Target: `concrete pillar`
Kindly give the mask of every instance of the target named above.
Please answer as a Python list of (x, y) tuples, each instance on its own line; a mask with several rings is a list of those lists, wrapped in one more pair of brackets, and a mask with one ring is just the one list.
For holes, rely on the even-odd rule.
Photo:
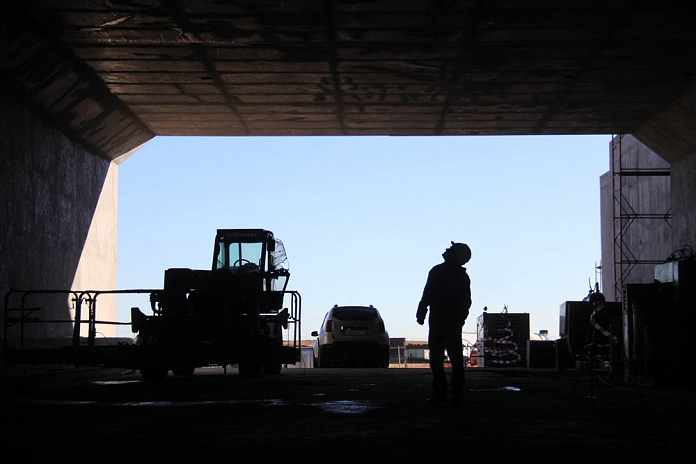
[(679, 250), (688, 244), (696, 250), (696, 153), (682, 158), (672, 163), (672, 213), (673, 231), (672, 246), (674, 250)]
[[(620, 144), (617, 137), (610, 147), (610, 160), (614, 160), (609, 171), (600, 178), (601, 198), (602, 278), (602, 290), (609, 301), (620, 301), (621, 296), (614, 293), (615, 276), (623, 275), (623, 283), (651, 283), (654, 279), (654, 267), (656, 262), (665, 260), (673, 250), (673, 220), (668, 218), (673, 202), (670, 176), (656, 175), (659, 171), (670, 171), (670, 164), (631, 135), (622, 135)], [(618, 260), (633, 261), (616, 268)], [(620, 220), (616, 219), (620, 215), (625, 216)], [(621, 165), (617, 162), (620, 154)]]
[[(116, 284), (117, 208), (117, 164), (91, 153), (56, 130), (47, 126), (6, 94), (0, 93), (0, 220), (0, 294), (4, 310), (4, 296), (10, 288), (63, 290), (75, 287), (114, 289)], [(61, 345), (68, 341), (72, 333), (72, 323), (36, 324), (25, 327), (26, 346)], [(72, 314), (66, 294), (29, 300), (28, 305), (42, 308), (37, 314), (43, 320), (72, 320)], [(113, 319), (116, 305), (104, 302), (98, 318)], [(17, 326), (10, 328), (8, 340), (16, 340), (19, 333)]]
[(687, 245), (696, 247), (696, 192), (696, 85), (653, 116), (634, 131), (633, 135), (661, 157), (671, 163), (672, 190), (671, 195), (673, 223), (672, 248), (676, 251)]
[[(116, 288), (117, 272), (117, 244), (118, 182), (118, 163), (111, 162), (103, 184), (77, 267), (71, 288), (82, 290), (108, 290)], [(97, 320), (115, 320), (116, 295), (100, 295), (97, 300)], [(97, 324), (97, 331), (98, 338), (115, 337), (115, 325)], [(87, 335), (86, 326), (83, 335)]]

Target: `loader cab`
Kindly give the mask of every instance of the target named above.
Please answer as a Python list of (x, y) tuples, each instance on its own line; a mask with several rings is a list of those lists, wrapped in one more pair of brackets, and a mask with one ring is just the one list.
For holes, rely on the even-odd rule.
[(284, 247), (281, 241), (275, 238), (271, 231), (260, 229), (219, 229), (217, 233), (214, 250), (212, 271), (223, 271), (241, 279), (253, 279), (257, 276), (263, 291), (285, 291), (289, 277), (288, 263)]

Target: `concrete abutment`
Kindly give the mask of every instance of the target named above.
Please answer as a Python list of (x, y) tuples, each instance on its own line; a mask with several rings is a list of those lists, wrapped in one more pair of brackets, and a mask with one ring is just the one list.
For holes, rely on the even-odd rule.
[[(9, 289), (113, 289), (116, 282), (118, 165), (85, 149), (58, 131), (48, 126), (6, 94), (0, 96), (0, 213), (0, 295), (4, 298)], [(51, 324), (24, 324), (25, 347), (66, 344), (72, 334), (72, 323)], [(41, 307), (41, 320), (71, 320), (73, 315), (67, 295), (52, 295), (27, 299), (28, 307)], [(113, 319), (116, 304), (113, 300), (100, 302), (98, 318)], [(19, 338), (19, 323), (8, 330), (8, 341)], [(111, 327), (99, 327), (99, 332), (113, 336)], [(19, 305), (19, 300), (10, 301), (10, 308)], [(86, 325), (82, 329), (82, 334), (87, 334)], [(7, 313), (15, 318), (19, 314)]]

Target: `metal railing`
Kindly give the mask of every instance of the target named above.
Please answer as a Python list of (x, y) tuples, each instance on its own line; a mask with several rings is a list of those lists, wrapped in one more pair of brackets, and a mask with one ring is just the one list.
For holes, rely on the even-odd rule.
[[(3, 353), (7, 353), (8, 335), (9, 328), (19, 324), (19, 348), (24, 350), (25, 338), (25, 325), (42, 324), (73, 324), (72, 339), (72, 347), (81, 347), (82, 333), (82, 325), (86, 324), (88, 328), (87, 337), (87, 347), (94, 347), (96, 343), (97, 329), (98, 324), (105, 325), (128, 326), (132, 322), (112, 321), (98, 319), (97, 303), (100, 295), (135, 294), (150, 294), (163, 293), (161, 289), (103, 290), (29, 290), (13, 289), (5, 295), (4, 305), (3, 344)], [(69, 297), (73, 305), (74, 313), (73, 319), (42, 319), (38, 316), (45, 308), (34, 306), (29, 306), (30, 297), (36, 295), (65, 295)], [(288, 344), (290, 341), (290, 333), (292, 333), (292, 347), (299, 348), (301, 328), (301, 297), (298, 291), (282, 291), (283, 294), (289, 294), (291, 298), (290, 305), (288, 309)], [(87, 319), (83, 320), (83, 304), (87, 305)]]
[[(19, 348), (24, 350), (25, 338), (25, 326), (37, 324), (73, 324), (72, 337), (72, 346), (77, 347), (81, 346), (82, 332), (82, 327), (85, 323), (88, 327), (87, 340), (87, 346), (95, 346), (97, 324), (125, 326), (130, 325), (130, 322), (99, 320), (97, 316), (97, 308), (98, 296), (106, 294), (141, 294), (157, 292), (161, 290), (143, 289), (121, 290), (33, 290), (12, 289), (6, 294), (4, 304), (3, 345), (3, 352), (7, 352), (8, 334), (9, 328), (19, 324)], [(27, 304), (31, 297), (37, 295), (52, 295), (57, 296), (64, 295), (68, 296), (73, 305), (70, 309), (74, 309), (74, 315), (72, 319), (43, 319), (39, 316), (44, 308)], [(86, 302), (87, 306), (87, 319), (83, 321), (83, 306)]]
[[(293, 325), (293, 335), (292, 344), (293, 348), (300, 349), (301, 337), (301, 295), (296, 291), (284, 291), (283, 293), (291, 294), (291, 300), (288, 323)], [(288, 330), (288, 335), (290, 334), (290, 330)]]

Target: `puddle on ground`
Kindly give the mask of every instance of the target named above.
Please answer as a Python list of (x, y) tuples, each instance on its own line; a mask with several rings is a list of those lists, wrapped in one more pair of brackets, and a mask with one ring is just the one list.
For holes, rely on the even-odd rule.
[(141, 383), (144, 381), (140, 380), (118, 380), (116, 381), (94, 381), (93, 384), (100, 385), (116, 385), (135, 384)]
[[(273, 407), (293, 405), (308, 406), (320, 408), (324, 412), (334, 414), (361, 414), (370, 411), (384, 408), (369, 401), (361, 400), (342, 400), (312, 403), (294, 403), (279, 399), (265, 399), (263, 400), (234, 400), (188, 401), (149, 401), (118, 403), (114, 406), (153, 408), (167, 407), (165, 408), (178, 407), (185, 407), (215, 405), (236, 405), (268, 406)], [(313, 396), (324, 396), (323, 392)], [(78, 404), (88, 404), (88, 402), (81, 402)], [(66, 404), (64, 401), (59, 404)]]
[(24, 402), (25, 404), (42, 405), (72, 406), (79, 405), (89, 405), (98, 404), (97, 401), (70, 400), (28, 400)]
[(281, 406), (290, 404), (280, 399), (267, 399), (265, 400), (225, 400), (203, 401), (156, 401), (134, 402), (120, 403), (116, 406), (141, 407), (187, 407), (194, 406), (217, 405), (245, 405), (268, 406)]
[(319, 403), (314, 403), (313, 406), (321, 408), (324, 412), (336, 414), (361, 414), (373, 410), (379, 409), (383, 408), (367, 401), (339, 400), (340, 401), (335, 401)]
[(467, 391), (479, 393), (480, 392), (493, 392), (506, 391), (519, 392), (523, 391), (518, 387), (510, 386), (506, 386), (504, 387), (488, 389), (470, 389)]
[[(130, 402), (117, 404), (118, 406), (137, 407), (183, 407), (213, 405), (244, 405), (267, 406), (284, 406), (294, 404), (278, 399), (268, 399), (266, 400), (237, 400), (215, 401), (156, 401)], [(383, 408), (367, 401), (339, 400), (335, 401), (312, 403), (300, 403), (297, 405), (317, 407), (327, 413), (338, 414), (361, 414), (373, 410)]]

